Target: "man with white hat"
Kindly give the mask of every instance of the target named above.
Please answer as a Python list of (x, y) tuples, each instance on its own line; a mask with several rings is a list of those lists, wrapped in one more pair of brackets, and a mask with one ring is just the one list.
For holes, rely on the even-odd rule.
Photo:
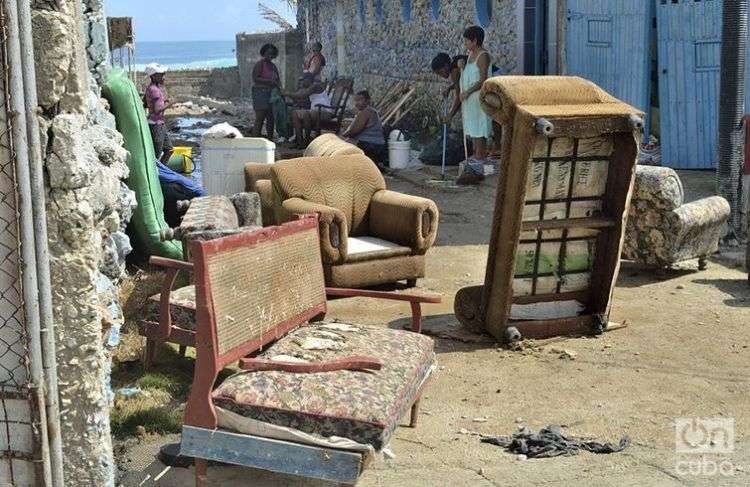
[(173, 148), (166, 126), (164, 111), (172, 105), (166, 99), (165, 93), (163, 89), (164, 78), (167, 68), (157, 63), (151, 63), (145, 67), (146, 75), (150, 77), (151, 82), (146, 91), (144, 99), (148, 113), (148, 122), (153, 141), (156, 157), (160, 159), (162, 163), (167, 164), (172, 154)]

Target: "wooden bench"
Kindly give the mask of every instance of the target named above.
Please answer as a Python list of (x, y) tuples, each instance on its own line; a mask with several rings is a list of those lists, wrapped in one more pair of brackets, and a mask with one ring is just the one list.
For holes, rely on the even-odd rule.
[[(195, 273), (197, 319), (193, 339), (196, 350), (195, 374), (185, 414), (180, 455), (195, 457), (196, 485), (206, 486), (208, 461), (216, 461), (354, 485), (372, 453), (385, 447), (402, 417), (411, 410), (411, 425), (415, 427), (420, 395), (434, 365), (433, 340), (421, 334), (381, 327), (321, 322), (327, 311), (326, 295), (359, 296), (402, 300), (412, 303), (414, 330), (418, 330), (420, 321), (419, 302), (439, 302), (438, 296), (423, 296), (418, 300), (399, 294), (369, 291), (325, 289), (319, 244), (317, 217), (303, 217), (298, 221), (209, 241), (190, 242), (192, 264), (156, 258), (151, 261), (168, 269), (168, 276), (185, 269)], [(220, 370), (237, 361), (243, 370), (213, 388)], [(166, 312), (169, 299), (161, 300)]]

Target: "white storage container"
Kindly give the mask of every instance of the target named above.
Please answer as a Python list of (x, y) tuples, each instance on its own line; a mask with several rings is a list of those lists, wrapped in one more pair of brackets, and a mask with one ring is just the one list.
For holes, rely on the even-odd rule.
[(411, 141), (394, 141), (392, 140), (388, 142), (389, 152), (389, 167), (393, 169), (404, 169), (409, 166), (411, 151)]
[(212, 138), (204, 137), (201, 142), (202, 172), (203, 186), (209, 195), (231, 195), (245, 191), (244, 165), (251, 162), (272, 164), (275, 160), (275, 144), (263, 138)]

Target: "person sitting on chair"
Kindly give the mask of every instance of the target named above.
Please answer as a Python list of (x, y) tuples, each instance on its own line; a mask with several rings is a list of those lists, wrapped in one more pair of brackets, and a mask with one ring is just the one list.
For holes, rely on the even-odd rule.
[(330, 120), (333, 116), (333, 111), (329, 108), (331, 104), (331, 100), (325, 89), (325, 85), (321, 82), (317, 81), (312, 73), (305, 73), (302, 78), (300, 89), (296, 92), (287, 94), (293, 101), (308, 99), (310, 108), (308, 109), (295, 109), (291, 115), (292, 123), (294, 127), (296, 147), (303, 150), (307, 145), (309, 141), (313, 127), (320, 121), (325, 121)]
[(356, 115), (352, 123), (340, 137), (356, 145), (363, 150), (365, 154), (377, 164), (381, 165), (385, 162), (386, 144), (381, 119), (377, 111), (371, 105), (371, 97), (368, 91), (363, 90), (356, 93), (354, 97), (354, 104), (357, 111)]

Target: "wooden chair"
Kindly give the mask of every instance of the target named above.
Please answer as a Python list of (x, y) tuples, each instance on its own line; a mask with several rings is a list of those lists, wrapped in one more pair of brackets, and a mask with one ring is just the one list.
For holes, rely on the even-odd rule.
[[(391, 293), (328, 289), (324, 287), (316, 217), (306, 217), (284, 225), (214, 240), (190, 242), (193, 264), (157, 258), (152, 262), (174, 272), (188, 270), (195, 272), (197, 317), (195, 374), (185, 414), (180, 454), (195, 458), (196, 486), (206, 486), (208, 460), (354, 485), (373, 451), (384, 448), (402, 416), (411, 411), (411, 427), (416, 425), (420, 395), (435, 363), (432, 339), (406, 331), (339, 323), (312, 323), (327, 314), (326, 295), (362, 296), (418, 302), (439, 302), (439, 296), (413, 298)], [(242, 370), (213, 389), (220, 370), (237, 361)], [(419, 304), (412, 304), (414, 329), (419, 329)], [(319, 344), (322, 339), (342, 346), (325, 348)], [(305, 347), (306, 341), (317, 338), (318, 345)], [(325, 398), (316, 397), (319, 390), (326, 390)], [(332, 437), (349, 439), (342, 442)]]
[[(313, 138), (320, 135), (323, 130), (331, 131), (338, 134), (341, 129), (348, 100), (353, 91), (353, 78), (337, 78), (331, 85), (331, 90), (330, 94), (331, 102), (331, 106), (318, 106), (318, 112), (317, 123), (313, 130)], [(333, 112), (333, 116), (328, 120), (322, 121), (321, 112), (324, 108)]]

